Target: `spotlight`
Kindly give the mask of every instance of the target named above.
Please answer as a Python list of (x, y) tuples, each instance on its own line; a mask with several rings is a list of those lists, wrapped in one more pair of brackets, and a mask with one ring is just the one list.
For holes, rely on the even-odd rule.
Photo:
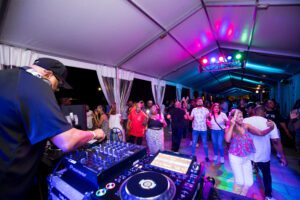
[(219, 57), (219, 62), (224, 62), (224, 57), (222, 56)]
[(255, 93), (258, 94), (259, 92), (257, 89)]
[(208, 62), (208, 61), (205, 57), (203, 60), (202, 58), (202, 63), (205, 64), (209, 63)]
[(238, 55), (237, 53), (235, 57), (238, 61), (239, 60), (243, 57), (242, 56), (239, 52)]
[(232, 56), (228, 56), (227, 59), (228, 61), (232, 60)]
[(215, 63), (216, 62), (216, 58), (214, 57), (213, 56), (210, 60), (211, 63)]

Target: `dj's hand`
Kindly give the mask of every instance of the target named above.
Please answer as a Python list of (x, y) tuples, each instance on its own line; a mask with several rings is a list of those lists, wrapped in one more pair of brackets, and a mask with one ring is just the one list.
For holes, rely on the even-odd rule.
[(101, 129), (95, 129), (94, 131), (96, 135), (94, 139), (101, 141), (104, 139), (105, 139), (105, 134), (103, 130)]

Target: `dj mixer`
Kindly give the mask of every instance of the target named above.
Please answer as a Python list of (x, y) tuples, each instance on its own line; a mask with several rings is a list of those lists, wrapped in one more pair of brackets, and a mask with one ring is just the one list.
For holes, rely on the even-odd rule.
[(168, 200), (172, 199), (181, 200), (185, 200), (198, 199), (201, 194), (203, 184), (204, 170), (204, 165), (197, 163), (196, 158), (192, 156), (165, 151), (161, 151), (154, 155), (147, 155), (145, 147), (129, 143), (108, 141), (108, 142), (84, 149), (78, 150), (67, 155), (63, 159), (61, 170), (50, 175), (48, 179), (49, 185), (49, 199), (70, 199), (74, 200), (78, 199), (95, 200), (117, 200), (122, 199), (126, 200), (141, 199), (153, 199)]

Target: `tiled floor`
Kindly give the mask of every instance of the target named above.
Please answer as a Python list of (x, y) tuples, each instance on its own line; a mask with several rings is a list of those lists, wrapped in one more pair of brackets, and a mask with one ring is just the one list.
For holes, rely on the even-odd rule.
[[(278, 200), (295, 200), (300, 199), (300, 166), (298, 165), (297, 154), (293, 150), (289, 149), (285, 149), (285, 152), (289, 165), (286, 167), (281, 166), (277, 159), (272, 155), (271, 162), (271, 169), (272, 179), (273, 197)], [(206, 176), (211, 176), (215, 178), (216, 182), (216, 188), (227, 191), (232, 192), (233, 186), (234, 181), (232, 172), (229, 164), (228, 159), (227, 153), (225, 153), (225, 164), (222, 165), (217, 163), (212, 162), (205, 163), (206, 169)], [(259, 200), (264, 199), (263, 185), (262, 181), (261, 174), (254, 174), (254, 178), (255, 182), (248, 192), (247, 197)], [(190, 139), (183, 139), (181, 143), (180, 153), (189, 154), (191, 153)], [(201, 144), (196, 150), (197, 158), (198, 162), (204, 162), (204, 152)], [(171, 141), (170, 134), (166, 132), (165, 137), (165, 146), (166, 150), (171, 150)], [(211, 161), (213, 156), (212, 147), (210, 140), (209, 142), (209, 154)], [(299, 153), (298, 156), (299, 159)]]

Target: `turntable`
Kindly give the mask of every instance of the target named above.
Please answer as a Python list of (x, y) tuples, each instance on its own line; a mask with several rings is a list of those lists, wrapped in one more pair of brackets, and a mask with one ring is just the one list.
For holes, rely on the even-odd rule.
[(176, 193), (176, 187), (173, 181), (168, 177), (163, 174), (155, 172), (149, 171), (143, 171), (132, 176), (125, 180), (121, 186), (119, 192), (122, 200), (144, 200), (149, 199), (154, 200), (158, 199), (163, 200), (168, 200), (173, 199)]

